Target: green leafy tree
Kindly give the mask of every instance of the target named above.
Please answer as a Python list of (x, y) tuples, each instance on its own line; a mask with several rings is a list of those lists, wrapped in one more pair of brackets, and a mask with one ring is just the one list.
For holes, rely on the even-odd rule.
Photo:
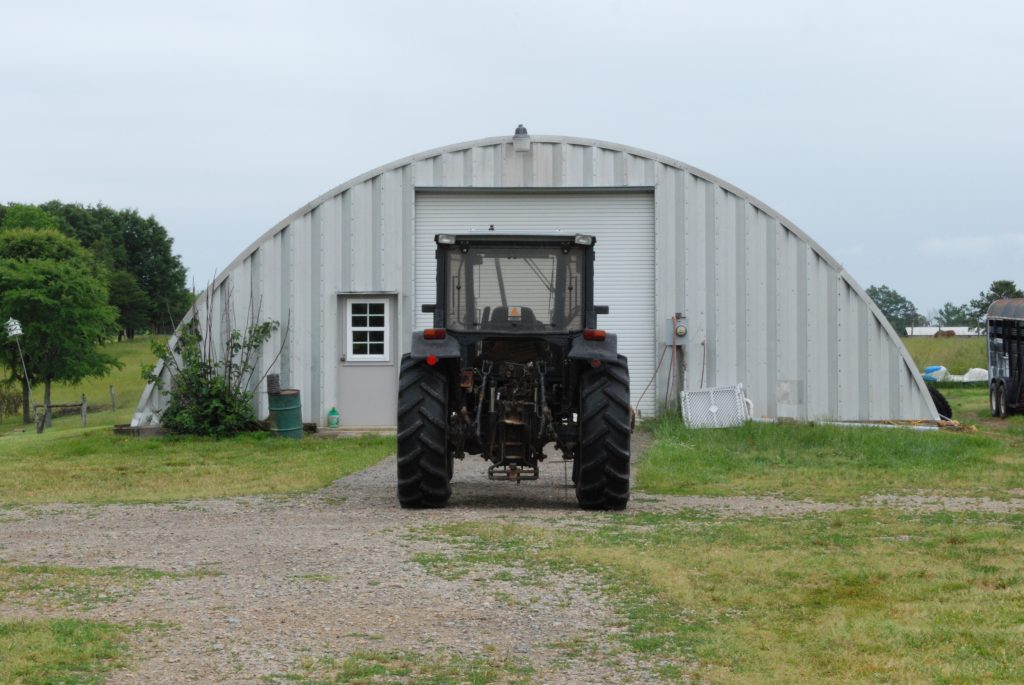
[(5, 208), (0, 225), (0, 229), (19, 228), (26, 228), (60, 230), (64, 227), (60, 218), (41, 208), (31, 205), (13, 203)]
[(906, 328), (910, 327), (927, 325), (927, 318), (920, 314), (913, 303), (893, 289), (885, 285), (879, 286), (870, 286), (866, 292), (900, 336), (906, 335)]
[[(50, 404), (52, 382), (57, 381), (76, 383), (87, 377), (104, 376), (111, 368), (122, 366), (116, 357), (103, 351), (102, 346), (117, 329), (117, 310), (108, 304), (104, 272), (76, 241), (54, 230), (24, 229), (0, 230), (0, 321), (12, 317), (20, 321), (24, 331), (21, 343), (29, 376), (34, 383), (44, 383), (44, 404)], [(21, 383), (23, 392), (23, 421), (30, 422), (29, 378), (24, 378), (15, 346), (5, 339), (0, 347), (6, 366)]]
[(1012, 280), (995, 280), (989, 287), (988, 291), (979, 293), (979, 297), (971, 300), (967, 306), (972, 321), (971, 325), (979, 329), (984, 329), (986, 325), (986, 316), (989, 306), (998, 299), (1023, 298), (1024, 294)]
[(179, 255), (173, 254), (173, 240), (162, 225), (152, 216), (144, 217), (135, 209), (116, 210), (104, 205), (88, 206), (52, 201), (39, 206), (51, 215), (59, 217), (63, 231), (79, 240), (112, 273), (123, 271), (131, 274), (148, 299), (146, 326), (152, 330), (170, 332), (187, 311), (192, 302), (186, 279), (187, 273)]
[(973, 320), (968, 309), (968, 305), (955, 305), (951, 302), (946, 302), (935, 314), (933, 318), (935, 325), (942, 327), (953, 327), (974, 326)]
[(110, 304), (116, 307), (118, 311), (118, 324), (120, 328), (118, 335), (119, 341), (123, 336), (133, 340), (137, 331), (147, 326), (150, 304), (149, 299), (146, 294), (139, 286), (134, 276), (126, 271), (116, 271), (110, 274)]

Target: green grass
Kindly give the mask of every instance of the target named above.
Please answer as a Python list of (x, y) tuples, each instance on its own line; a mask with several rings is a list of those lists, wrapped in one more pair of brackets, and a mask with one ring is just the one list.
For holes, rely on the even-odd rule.
[(113, 435), (108, 427), (84, 430), (48, 431), (42, 435), (31, 433), (0, 435), (0, 505), (33, 504), (60, 502), (102, 503), (123, 502), (156, 502), (262, 494), (289, 494), (316, 490), (336, 479), (372, 465), (394, 450), (394, 437), (369, 436), (347, 439), (286, 439), (267, 434), (249, 434), (223, 440), (179, 437), (135, 438)]
[(127, 629), (108, 623), (70, 619), (0, 622), (0, 682), (22, 685), (98, 685), (105, 680), (103, 675), (112, 668), (121, 665), (126, 650), (124, 640)]
[(19, 565), (0, 562), (0, 601), (12, 599), (22, 602), (52, 604), (64, 607), (73, 606), (79, 609), (90, 609), (100, 604), (120, 601), (131, 597), (146, 584), (161, 578), (176, 580), (218, 575), (216, 570), (204, 569), (183, 573), (164, 572), (152, 569), (120, 566), (115, 567), (85, 568), (56, 565)]
[[(83, 393), (91, 410), (86, 422), (91, 426), (109, 426), (130, 421), (146, 383), (142, 376), (142, 366), (154, 363), (155, 359), (150, 350), (151, 336), (138, 336), (134, 340), (111, 343), (106, 350), (119, 358), (124, 366), (120, 369), (115, 369), (102, 378), (88, 378), (77, 384), (53, 384), (51, 402), (55, 404), (79, 402)], [(75, 416), (55, 418), (53, 430), (80, 429), (80, 418)], [(25, 428), (19, 416), (4, 416), (0, 426), (0, 434)], [(41, 404), (43, 400), (43, 385), (34, 386), (32, 390), (32, 402)], [(111, 413), (110, 393), (109, 388), (112, 384), (116, 391), (118, 410)], [(0, 378), (7, 378), (7, 370), (0, 365)], [(163, 341), (167, 336), (161, 336), (155, 339)], [(29, 426), (28, 430), (34, 430), (34, 426)]]
[(721, 519), (693, 512), (669, 515), (613, 515), (596, 520), (597, 525), (570, 531), (530, 526), (474, 522), (448, 525), (434, 531), (443, 541), (456, 545), (445, 569), (434, 559), (424, 565), (432, 571), (451, 575), (476, 563), (528, 569), (538, 583), (552, 572), (584, 570), (592, 575), (625, 618), (624, 643), (675, 682), (688, 675), (714, 683), (1024, 682), (1024, 633), (1020, 628), (1024, 586), (1019, 560), (1024, 550), (1024, 519), (1020, 516), (986, 516), (967, 514), (910, 515), (887, 510), (856, 510), (794, 519)]
[(943, 365), (953, 374), (963, 374), (970, 368), (987, 368), (986, 337), (980, 337), (958, 337), (944, 338), (922, 337), (904, 337), (902, 340), (920, 370), (932, 365)]
[(508, 659), (500, 659), (490, 655), (467, 657), (456, 655), (432, 657), (410, 652), (386, 651), (361, 651), (342, 657), (327, 656), (307, 660), (298, 671), (263, 677), (262, 682), (275, 684), (294, 683), (305, 685), (396, 683), (407, 685), (446, 685), (453, 683), (472, 685), (517, 685), (529, 683), (530, 669)]
[(923, 432), (886, 428), (845, 428), (836, 426), (750, 423), (740, 427), (714, 430), (688, 429), (673, 417), (654, 424), (655, 442), (639, 466), (636, 483), (639, 489), (657, 494), (699, 494), (704, 495), (775, 494), (793, 498), (844, 501), (878, 493), (930, 490), (1004, 497), (1007, 489), (1024, 487), (1024, 461), (1002, 441), (989, 435), (939, 432)]

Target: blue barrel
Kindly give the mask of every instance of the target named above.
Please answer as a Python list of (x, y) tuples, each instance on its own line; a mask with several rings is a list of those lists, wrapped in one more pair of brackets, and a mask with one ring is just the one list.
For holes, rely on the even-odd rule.
[(277, 435), (297, 439), (301, 438), (303, 434), (300, 393), (299, 389), (284, 389), (276, 394), (268, 394), (270, 411), (269, 418), (270, 430)]

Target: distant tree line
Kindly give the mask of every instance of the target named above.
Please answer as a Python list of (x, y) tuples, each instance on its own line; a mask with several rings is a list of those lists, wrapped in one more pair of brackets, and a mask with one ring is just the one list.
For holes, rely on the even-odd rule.
[(101, 204), (94, 206), (65, 203), (54, 200), (38, 206), (22, 204), (0, 205), (0, 229), (51, 229), (73, 238), (90, 253), (101, 269), (101, 276), (108, 287), (109, 303), (118, 309), (119, 336), (133, 337), (139, 331), (170, 332), (187, 311), (192, 299), (186, 283), (186, 270), (179, 256), (173, 253), (173, 240), (162, 225), (152, 216), (144, 217), (135, 209), (116, 210)]
[(932, 325), (942, 327), (967, 327), (984, 330), (986, 313), (990, 305), (998, 299), (1024, 298), (1024, 294), (1012, 280), (995, 280), (986, 291), (980, 292), (978, 297), (960, 305), (948, 302), (928, 316), (921, 315), (912, 302), (893, 289), (885, 285), (868, 287), (867, 293), (872, 299), (899, 335), (905, 335), (905, 328)]
[[(133, 337), (138, 331), (169, 332), (189, 308), (192, 299), (185, 285), (186, 273), (179, 256), (172, 254), (172, 240), (154, 217), (144, 218), (135, 210), (114, 210), (102, 205), (86, 207), (54, 201), (38, 206), (20, 204), (0, 205), (0, 360), (10, 376), (0, 379), (0, 385), (13, 382), (21, 385), (24, 422), (30, 422), (29, 386), (43, 385), (45, 405), (49, 405), (52, 382), (77, 382), (85, 378), (102, 376), (121, 363), (103, 348), (113, 337)], [(23, 333), (12, 341), (2, 324), (10, 318), (20, 321)]]

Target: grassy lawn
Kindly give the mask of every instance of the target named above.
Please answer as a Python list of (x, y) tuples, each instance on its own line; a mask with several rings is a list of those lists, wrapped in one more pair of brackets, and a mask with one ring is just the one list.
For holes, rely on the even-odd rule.
[(788, 424), (749, 424), (737, 428), (714, 430), (693, 430), (670, 418), (650, 424), (656, 440), (638, 469), (637, 488), (659, 494), (754, 495), (774, 494), (787, 497), (850, 502), (871, 494), (925, 492), (1005, 498), (1024, 487), (1024, 415), (997, 421), (988, 416), (988, 395), (986, 386), (941, 385), (953, 408), (955, 417), (978, 428), (977, 433), (921, 432), (900, 429), (850, 428)]
[(84, 430), (49, 431), (41, 435), (29, 433), (0, 436), (0, 505), (64, 502), (104, 503), (119, 502), (156, 502), (262, 494), (287, 494), (316, 490), (343, 476), (363, 469), (394, 451), (394, 437), (369, 436), (347, 439), (286, 439), (267, 434), (250, 434), (227, 440), (176, 437), (138, 438), (114, 436), (108, 427)]
[(986, 337), (980, 337), (960, 337), (944, 338), (922, 337), (904, 337), (902, 340), (920, 370), (932, 365), (943, 365), (953, 374), (963, 374), (970, 368), (987, 368)]
[(456, 545), (454, 554), (421, 556), (421, 564), (441, 575), (459, 574), (477, 563), (529, 570), (525, 583), (543, 583), (550, 572), (584, 570), (598, 579), (598, 587), (619, 609), (625, 620), (621, 638), (627, 647), (660, 667), (663, 676), (675, 681), (688, 674), (715, 683), (1024, 682), (1024, 631), (1020, 630), (1024, 588), (1019, 559), (1024, 552), (1023, 517), (939, 514), (915, 515), (885, 510), (855, 510), (810, 517), (726, 519), (694, 512), (666, 515), (611, 515), (574, 530), (474, 522), (449, 525), (431, 530), (440, 540)]
[[(117, 423), (129, 423), (146, 383), (142, 376), (142, 367), (155, 361), (150, 351), (151, 336), (138, 336), (135, 340), (111, 343), (108, 350), (119, 358), (124, 365), (121, 369), (115, 369), (105, 377), (86, 379), (78, 384), (53, 384), (51, 400), (53, 404), (72, 403), (80, 401), (81, 395), (85, 393), (90, 410), (87, 422), (90, 426), (111, 426)], [(19, 416), (4, 416), (0, 426), (0, 435), (25, 428)], [(54, 419), (54, 429), (80, 429), (80, 419), (77, 415)], [(33, 386), (32, 402), (43, 403), (43, 386)], [(110, 412), (110, 389), (111, 384), (115, 390), (118, 408), (116, 412)], [(0, 364), (0, 378), (7, 378), (7, 370)], [(167, 336), (160, 336), (159, 340), (164, 341)], [(29, 426), (27, 430), (34, 430), (34, 426)]]

